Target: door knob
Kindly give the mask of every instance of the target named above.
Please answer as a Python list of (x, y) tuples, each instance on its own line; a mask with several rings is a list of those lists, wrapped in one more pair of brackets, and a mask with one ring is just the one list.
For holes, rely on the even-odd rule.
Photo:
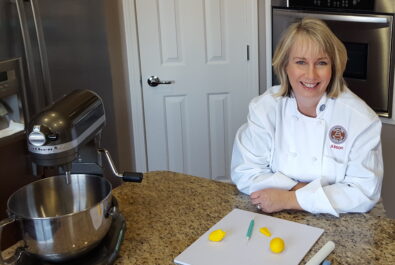
[(152, 86), (150, 87), (155, 87), (159, 85), (160, 84), (171, 84), (175, 82), (173, 81), (162, 81), (158, 78), (160, 77), (154, 76), (150, 76), (147, 80), (148, 85)]

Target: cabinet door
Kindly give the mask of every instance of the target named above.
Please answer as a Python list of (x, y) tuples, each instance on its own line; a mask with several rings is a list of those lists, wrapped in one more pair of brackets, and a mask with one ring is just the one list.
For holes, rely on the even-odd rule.
[[(19, 133), (0, 139), (0, 176), (1, 180), (0, 189), (0, 218), (1, 220), (7, 217), (7, 201), (13, 192), (25, 185), (37, 179), (38, 178), (31, 175), (30, 164), (28, 160), (25, 132), (23, 131)], [(1, 246), (4, 249), (20, 240), (19, 232), (16, 225), (9, 225), (3, 230)]]

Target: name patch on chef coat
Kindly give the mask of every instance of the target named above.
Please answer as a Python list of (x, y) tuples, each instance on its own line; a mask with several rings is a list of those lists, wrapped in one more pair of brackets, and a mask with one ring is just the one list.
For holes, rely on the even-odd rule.
[(331, 128), (329, 132), (329, 137), (331, 141), (335, 144), (342, 144), (347, 138), (347, 132), (342, 126), (338, 125), (336, 125)]

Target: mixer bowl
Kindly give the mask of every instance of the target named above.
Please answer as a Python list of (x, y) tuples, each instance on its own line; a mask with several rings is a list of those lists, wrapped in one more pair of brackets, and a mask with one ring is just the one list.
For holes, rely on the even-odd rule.
[[(90, 250), (98, 244), (108, 231), (112, 221), (111, 210), (112, 203), (111, 186), (110, 182), (104, 178), (96, 175), (72, 174), (67, 180), (64, 175), (46, 178), (29, 184), (16, 191), (8, 200), (8, 207), (9, 219), (18, 222), (22, 232), (22, 236), (26, 246), (24, 250), (45, 260), (59, 262), (74, 258)], [(2, 228), (0, 226), (0, 237)]]

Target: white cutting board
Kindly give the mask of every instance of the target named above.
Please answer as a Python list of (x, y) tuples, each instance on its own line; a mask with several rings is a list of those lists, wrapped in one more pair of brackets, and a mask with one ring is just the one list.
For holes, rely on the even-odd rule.
[[(176, 264), (189, 265), (272, 265), (290, 265), (299, 263), (322, 234), (325, 231), (322, 229), (265, 215), (242, 210), (238, 209), (234, 209), (173, 260)], [(269, 246), (270, 240), (275, 237), (279, 237), (283, 239), (285, 243), (285, 248), (283, 252), (279, 254), (275, 254), (271, 252)], [(225, 238), (220, 242), (212, 242), (207, 239), (211, 232), (220, 228), (226, 232)], [(251, 239), (247, 241), (246, 234), (250, 221), (253, 217), (256, 220)], [(259, 232), (260, 227), (267, 227), (273, 236), (268, 237)]]

